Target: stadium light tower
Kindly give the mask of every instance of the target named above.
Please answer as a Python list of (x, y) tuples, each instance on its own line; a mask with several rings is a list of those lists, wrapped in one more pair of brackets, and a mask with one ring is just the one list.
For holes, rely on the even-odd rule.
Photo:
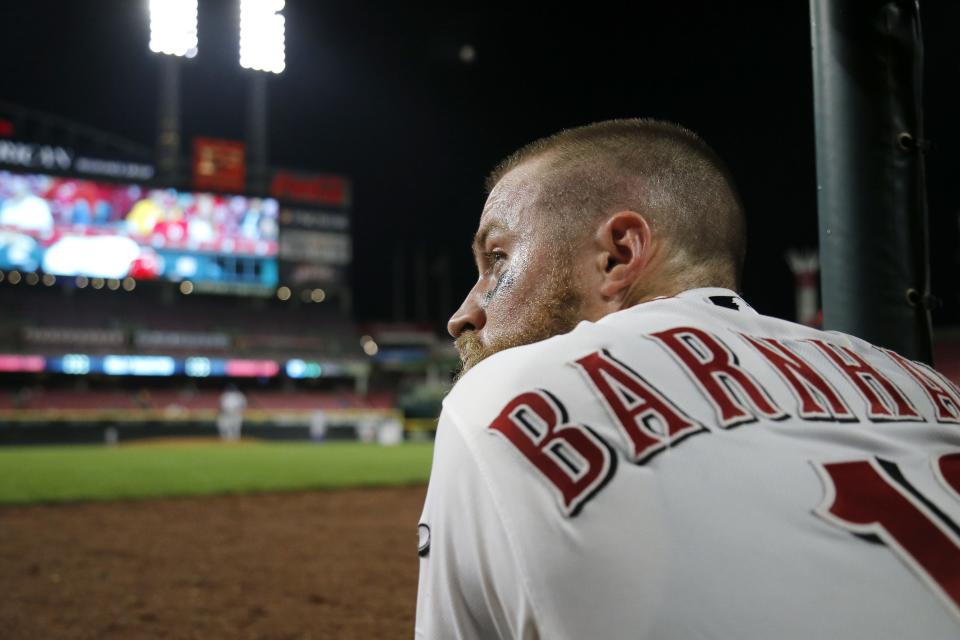
[(168, 183), (176, 183), (179, 178), (180, 128), (180, 84), (179, 71), (180, 57), (192, 58), (197, 55), (198, 47), (197, 22), (197, 0), (149, 0), (150, 32), (149, 49), (155, 53), (162, 54), (158, 111), (157, 172), (160, 179)]
[(248, 69), (279, 74), (285, 70), (285, 17), (279, 13), (284, 8), (285, 0), (240, 0), (240, 65)]
[(149, 46), (152, 52), (175, 56), (192, 58), (196, 56), (198, 43), (197, 28), (197, 0), (149, 0), (150, 20), (150, 39)]
[(250, 158), (249, 184), (252, 192), (262, 192), (266, 190), (268, 145), (267, 124), (267, 92), (266, 85), (268, 73), (281, 74), (285, 68), (285, 17), (280, 14), (285, 4), (284, 0), (240, 0), (240, 32), (239, 63), (243, 67), (254, 71), (250, 81), (247, 141)]

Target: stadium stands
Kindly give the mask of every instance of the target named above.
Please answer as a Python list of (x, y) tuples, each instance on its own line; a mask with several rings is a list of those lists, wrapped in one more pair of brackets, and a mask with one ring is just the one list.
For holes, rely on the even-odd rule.
[(282, 304), (275, 300), (232, 298), (179, 297), (165, 301), (163, 296), (135, 297), (117, 291), (73, 290), (66, 294), (56, 290), (21, 287), (14, 296), (7, 292), (2, 300), (4, 311), (0, 318), (0, 350), (7, 352), (29, 351), (41, 353), (81, 351), (88, 354), (111, 353), (187, 353), (200, 356), (220, 355), (228, 351), (238, 357), (363, 357), (356, 330), (336, 309), (326, 309), (321, 305)]
[[(123, 410), (133, 414), (138, 411), (150, 412), (163, 411), (176, 408), (188, 411), (207, 410), (220, 410), (220, 391), (158, 390), (117, 391), (99, 390), (91, 391), (48, 389), (39, 386), (12, 391), (0, 391), (0, 410), (33, 410), (56, 411), (85, 410), (112, 411)], [(252, 391), (247, 394), (247, 407), (252, 410), (287, 412), (303, 412), (316, 410), (365, 409), (392, 409), (395, 405), (395, 394), (388, 392), (377, 392), (363, 395), (350, 392), (270, 391)]]
[[(168, 283), (138, 282), (135, 290), (78, 288), (72, 279), (59, 279), (55, 286), (0, 284), (0, 444), (55, 442), (103, 442), (114, 429), (121, 439), (167, 436), (214, 436), (223, 390), (234, 384), (245, 394), (244, 434), (267, 438), (312, 438), (310, 427), (320, 413), (334, 431), (352, 438), (358, 429), (401, 418), (397, 394), (423, 382), (424, 377), (443, 378), (452, 368), (449, 347), (440, 361), (430, 361), (437, 341), (432, 332), (412, 325), (355, 326), (337, 303), (234, 296), (184, 295)], [(428, 432), (439, 406), (413, 414)], [(379, 347), (365, 333), (384, 337)]]

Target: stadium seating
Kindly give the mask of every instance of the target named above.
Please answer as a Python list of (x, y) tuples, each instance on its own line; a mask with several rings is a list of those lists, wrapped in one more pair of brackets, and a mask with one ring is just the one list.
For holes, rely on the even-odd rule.
[[(108, 353), (220, 356), (228, 351), (235, 357), (272, 358), (315, 358), (363, 357), (356, 328), (335, 309), (317, 304), (284, 306), (274, 300), (215, 297), (180, 297), (167, 300), (161, 296), (133, 297), (122, 292), (77, 290), (68, 296), (54, 290), (21, 287), (13, 296), (8, 289), (2, 301), (4, 312), (0, 317), (0, 352), (62, 353), (71, 342), (73, 351), (96, 355)], [(143, 332), (182, 332), (182, 345), (172, 338), (157, 348), (140, 338)], [(64, 336), (84, 331), (92, 337), (87, 342), (71, 341)], [(101, 339), (106, 332), (115, 335), (119, 330), (122, 339), (106, 343)]]
[[(137, 391), (75, 390), (45, 389), (41, 387), (33, 387), (14, 391), (0, 392), (0, 410), (44, 410), (48, 411), (95, 410), (112, 411), (121, 410), (129, 412), (144, 411), (165, 411), (173, 408), (188, 411), (218, 411), (220, 406), (220, 392), (211, 390), (194, 391), (186, 390), (141, 390)], [(269, 410), (287, 412), (297, 412), (317, 410), (358, 409), (391, 409), (395, 407), (396, 397), (392, 392), (380, 392), (363, 395), (350, 392), (270, 391), (251, 391), (247, 395), (248, 408), (252, 410)]]

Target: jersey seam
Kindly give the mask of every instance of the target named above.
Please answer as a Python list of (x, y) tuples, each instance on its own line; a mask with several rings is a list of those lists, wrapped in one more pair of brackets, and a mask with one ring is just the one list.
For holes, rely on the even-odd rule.
[[(491, 500), (498, 518), (505, 531), (508, 545), (512, 556), (516, 564), (520, 569), (521, 582), (534, 614), (540, 637), (561, 637), (546, 628), (547, 618), (541, 615), (542, 610), (534, 597), (534, 591), (529, 580), (529, 573), (525, 559), (515, 544), (511, 533), (513, 529), (510, 525), (511, 520), (506, 516), (496, 493), (492, 490), (489, 475), (477, 454), (475, 446), (465, 432), (462, 420), (452, 408), (445, 406), (445, 410), (449, 415), (451, 422), (456, 425), (461, 437), (466, 445), (477, 468), (485, 489)], [(524, 629), (518, 629), (521, 633)]]

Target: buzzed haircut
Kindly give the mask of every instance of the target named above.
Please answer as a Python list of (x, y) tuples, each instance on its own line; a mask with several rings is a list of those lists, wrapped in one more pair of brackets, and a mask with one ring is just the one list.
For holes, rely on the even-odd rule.
[(746, 244), (743, 205), (729, 171), (717, 154), (696, 134), (676, 124), (647, 119), (620, 119), (600, 122), (563, 131), (528, 144), (502, 161), (487, 179), (488, 192), (510, 171), (528, 160), (540, 159), (538, 211), (549, 217), (548, 226), (562, 238), (576, 238), (606, 216), (621, 210), (632, 210), (644, 215), (656, 236), (666, 241), (677, 279), (687, 286), (720, 286), (738, 288)]

